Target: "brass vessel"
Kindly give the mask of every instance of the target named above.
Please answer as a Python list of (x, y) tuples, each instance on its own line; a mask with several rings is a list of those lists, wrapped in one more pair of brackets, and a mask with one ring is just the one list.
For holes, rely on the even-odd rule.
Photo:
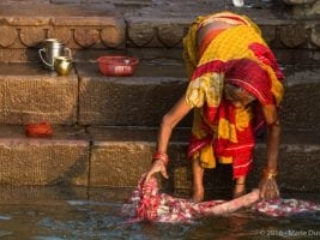
[(57, 56), (59, 57), (55, 57), (54, 62), (54, 69), (60, 76), (64, 76), (69, 74), (73, 66), (73, 63), (71, 58), (66, 56)]

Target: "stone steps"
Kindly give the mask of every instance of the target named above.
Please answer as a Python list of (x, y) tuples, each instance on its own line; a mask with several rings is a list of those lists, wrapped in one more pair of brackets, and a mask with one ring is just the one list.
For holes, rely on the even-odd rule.
[[(154, 151), (157, 131), (162, 116), (184, 92), (187, 82), (181, 54), (182, 48), (181, 41), (189, 24), (198, 15), (221, 10), (230, 10), (248, 14), (260, 25), (267, 41), (274, 50), (285, 72), (287, 89), (282, 111), (282, 120), (285, 132), (281, 148), (279, 185), (285, 191), (320, 192), (320, 187), (316, 178), (319, 167), (319, 141), (320, 107), (316, 103), (320, 101), (318, 60), (320, 60), (318, 22), (313, 19), (294, 19), (283, 14), (281, 10), (264, 6), (236, 9), (221, 1), (203, 0), (199, 1), (187, 0), (180, 2), (163, 0), (115, 1), (94, 0), (86, 1), (58, 0), (43, 1), (31, 0), (23, 1), (25, 5), (32, 4), (33, 8), (21, 7), (19, 0), (7, 0), (0, 3), (0, 33), (7, 38), (0, 38), (0, 184), (9, 196), (7, 186), (79, 186), (84, 188), (81, 194), (96, 187), (133, 187), (149, 166), (151, 157)], [(185, 159), (185, 153), (191, 119), (189, 115), (175, 132), (170, 145), (170, 180), (161, 182), (164, 187), (177, 193), (190, 191), (191, 171)], [(72, 49), (75, 65), (71, 75), (61, 77), (42, 68), (38, 54), (40, 43), (48, 37), (56, 37), (62, 40)], [(100, 74), (95, 59), (104, 54), (125, 54), (137, 56), (141, 61), (133, 77), (105, 77)], [(54, 127), (54, 137), (50, 139), (30, 139), (25, 137), (23, 129), (24, 124), (48, 120)], [(221, 192), (231, 188), (229, 167), (222, 167), (206, 174), (208, 188)], [(254, 171), (249, 180), (250, 187), (255, 187), (265, 158), (265, 146), (258, 144), (256, 148), (257, 161)]]
[[(139, 126), (158, 127), (162, 117), (182, 95), (187, 85), (187, 80), (182, 63), (178, 61), (161, 60), (159, 61), (149, 62), (142, 61), (132, 77), (106, 77), (101, 74), (96, 63), (76, 63), (73, 71), (70, 75), (62, 77), (53, 72), (48, 72), (38, 64), (13, 63), (9, 64), (0, 64), (0, 93), (2, 97), (0, 108), (0, 124), (25, 124), (43, 121), (48, 121), (52, 124), (58, 125), (123, 126)], [(285, 129), (300, 129), (304, 130), (319, 129), (320, 125), (320, 106), (313, 103), (320, 102), (320, 78), (318, 66), (283, 66), (286, 77), (286, 93), (282, 108), (282, 123)], [(191, 125), (191, 115), (181, 121), (180, 126), (187, 127)]]
[[(106, 187), (134, 187), (142, 174), (149, 168), (152, 155), (154, 151), (157, 128), (135, 127), (68, 127), (54, 126), (54, 136), (50, 139), (32, 139), (25, 137), (22, 126), (14, 126), (2, 125), (0, 133), (0, 184), (6, 186), (59, 186)], [(319, 140), (320, 132), (312, 131), (296, 131), (292, 132), (286, 131), (283, 135), (279, 161), (279, 183), (284, 192), (296, 191), (301, 192), (320, 192), (318, 177), (320, 150)], [(191, 182), (191, 170), (186, 158), (186, 151), (189, 128), (179, 128), (174, 131), (169, 148), (170, 164), (168, 170), (171, 179), (161, 182), (166, 189), (179, 193), (189, 191)], [(206, 180), (206, 187), (214, 192), (227, 191), (231, 186), (231, 174), (229, 166), (222, 166), (215, 170), (208, 170), (205, 176)], [(249, 188), (256, 187), (265, 158), (265, 146), (260, 139), (255, 150), (255, 163), (253, 172), (249, 179)]]
[[(141, 174), (148, 169), (155, 144), (158, 126), (162, 116), (181, 95), (186, 85), (186, 80), (179, 62), (174, 61), (167, 65), (141, 63), (133, 77), (113, 78), (101, 76), (95, 63), (87, 64), (77, 63), (73, 73), (66, 77), (59, 77), (36, 64), (1, 64), (0, 71), (6, 73), (0, 76), (2, 87), (1, 94), (5, 103), (0, 115), (2, 120), (0, 139), (0, 184), (14, 186), (83, 186), (87, 188), (104, 186), (119, 187), (134, 187)], [(319, 99), (319, 73), (316, 67), (294, 67), (286, 66), (284, 70), (287, 76), (287, 91), (282, 112), (283, 125), (286, 132), (282, 146), (279, 167), (282, 174), (279, 178), (281, 188), (286, 191), (319, 192), (319, 186), (313, 183), (317, 175), (319, 147), (317, 130), (319, 129), (319, 112), (315, 104)], [(163, 182), (165, 188), (180, 194), (186, 194), (191, 188), (191, 170), (186, 161), (185, 154), (191, 117), (187, 117), (174, 134), (169, 148), (171, 158), (173, 163), (170, 168), (170, 181)], [(24, 136), (23, 125), (32, 122), (37, 122), (47, 120), (54, 125), (54, 139), (29, 139)], [(222, 184), (230, 179), (230, 168), (224, 168), (214, 171), (208, 171), (208, 188), (213, 189), (212, 193), (229, 191), (232, 183)], [(265, 157), (265, 145), (258, 145), (256, 149), (257, 162), (253, 174), (249, 180), (249, 186), (254, 187), (258, 180)], [(210, 172), (216, 174), (217, 178), (213, 178)]]
[[(296, 19), (286, 14), (282, 7), (276, 5), (272, 7), (266, 6), (255, 0), (249, 2), (253, 3), (251, 8), (236, 8), (223, 1), (215, 0), (206, 0), (195, 2), (191, 0), (173, 2), (168, 0), (140, 1), (123, 0), (119, 1), (95, 0), (90, 1), (74, 0), (49, 0), (42, 2), (35, 0), (26, 0), (23, 5), (20, 0), (9, 0), (0, 2), (0, 33), (7, 37), (0, 39), (0, 62), (29, 62), (38, 60), (37, 50), (41, 47), (41, 43), (47, 38), (57, 37), (73, 50), (74, 59), (78, 61), (92, 61), (96, 59), (97, 54), (126, 53), (135, 53), (141, 58), (145, 58), (154, 53), (161, 55), (163, 50), (173, 56), (181, 58), (182, 39), (189, 25), (196, 16), (224, 10), (228, 10), (248, 15), (259, 24), (266, 40), (276, 53), (281, 63), (288, 64), (295, 64), (302, 61), (306, 64), (310, 64), (320, 60), (319, 49), (320, 45), (318, 28), (319, 24), (316, 19)], [(153, 51), (159, 47), (162, 51)]]

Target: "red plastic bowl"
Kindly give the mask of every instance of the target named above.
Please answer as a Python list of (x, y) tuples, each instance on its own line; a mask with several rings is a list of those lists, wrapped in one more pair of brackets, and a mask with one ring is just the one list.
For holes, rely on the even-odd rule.
[(52, 137), (53, 133), (53, 130), (51, 125), (47, 122), (39, 122), (41, 123), (28, 124), (24, 126), (25, 133), (27, 137), (37, 138), (41, 138)]
[(125, 56), (102, 56), (97, 59), (98, 66), (101, 73), (106, 76), (129, 76), (133, 74), (139, 61), (137, 58)]

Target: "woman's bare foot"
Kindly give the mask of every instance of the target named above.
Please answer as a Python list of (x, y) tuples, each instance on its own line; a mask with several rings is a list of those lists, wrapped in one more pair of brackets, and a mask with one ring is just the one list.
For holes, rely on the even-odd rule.
[(194, 190), (192, 198), (193, 202), (198, 203), (202, 201), (203, 201), (204, 197), (204, 189), (201, 185), (201, 187), (195, 187)]

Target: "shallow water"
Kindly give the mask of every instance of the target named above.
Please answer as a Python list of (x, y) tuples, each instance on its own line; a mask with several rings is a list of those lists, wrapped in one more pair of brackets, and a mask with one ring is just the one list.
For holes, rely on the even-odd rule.
[(191, 224), (153, 223), (155, 224), (137, 222), (133, 223), (127, 222), (128, 218), (121, 216), (120, 209), (124, 201), (116, 197), (115, 200), (99, 201), (91, 201), (78, 199), (74, 200), (59, 200), (22, 203), (4, 203), (0, 204), (0, 239), (13, 240), (97, 240), (105, 239), (120, 240), (139, 240), (156, 239), (177, 240), (181, 239), (196, 240), (200, 239), (231, 240), (299, 239), (320, 239), (320, 212), (296, 215), (289, 218), (282, 218), (268, 217), (256, 214), (249, 210), (239, 212), (231, 216), (215, 217), (209, 217), (198, 220)]

